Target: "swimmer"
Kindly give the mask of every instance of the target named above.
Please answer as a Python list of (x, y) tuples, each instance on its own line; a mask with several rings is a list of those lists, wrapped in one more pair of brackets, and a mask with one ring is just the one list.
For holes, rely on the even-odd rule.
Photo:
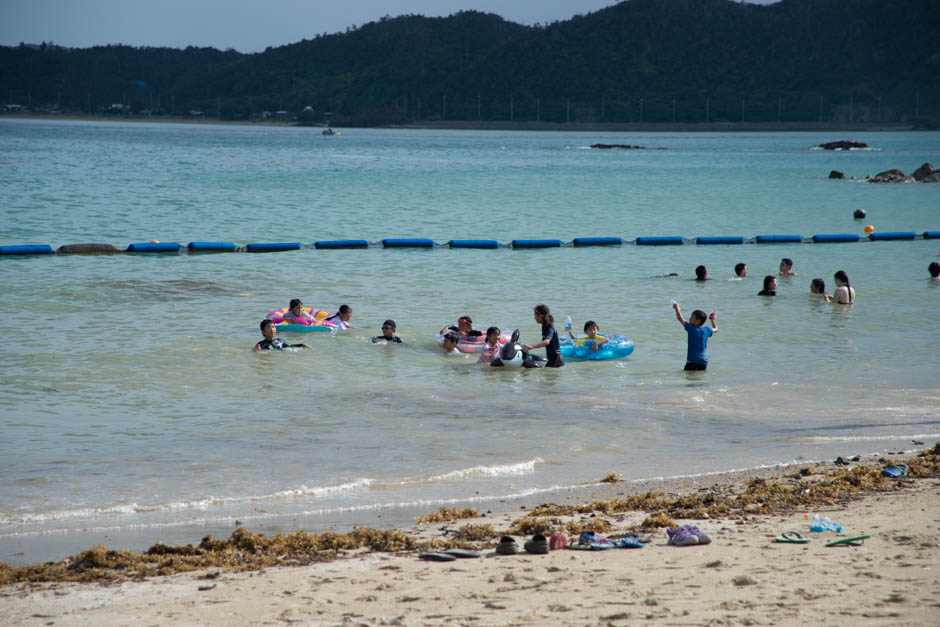
[(708, 279), (706, 266), (700, 265), (695, 268), (696, 281), (704, 281)]
[(477, 362), (483, 364), (489, 364), (498, 356), (500, 349), (499, 341), (501, 332), (497, 326), (492, 326), (487, 329), (484, 344)]
[(737, 263), (734, 268), (735, 274), (737, 277), (744, 278), (747, 276), (747, 267), (745, 263)]
[(763, 282), (763, 289), (757, 295), (764, 296), (776, 296), (777, 281), (775, 275), (765, 275)]
[(452, 331), (456, 333), (459, 338), (468, 339), (472, 338), (476, 339), (480, 338), (484, 335), (482, 331), (473, 329), (472, 324), (473, 324), (472, 319), (468, 316), (461, 316), (456, 327), (452, 325), (446, 327), (439, 332), (444, 333), (448, 331)]
[(352, 310), (350, 306), (344, 303), (337, 312), (324, 318), (324, 322), (330, 322), (338, 326), (343, 329), (348, 328), (355, 328), (348, 322), (351, 318), (352, 314)]
[(932, 281), (940, 281), (940, 262), (933, 262), (929, 264), (928, 269)]
[(593, 352), (597, 352), (599, 347), (610, 340), (608, 338), (598, 334), (599, 328), (596, 322), (592, 320), (588, 320), (584, 325), (585, 337), (577, 338), (569, 329), (569, 334), (572, 339), (582, 341), (591, 340), (593, 344), (591, 348)]
[(834, 275), (834, 279), (837, 286), (832, 297), (833, 301), (839, 304), (850, 304), (854, 303), (855, 297), (855, 290), (851, 286), (848, 277), (844, 270), (839, 270)]
[(780, 263), (779, 270), (779, 276), (797, 276), (796, 272), (792, 272), (793, 260), (789, 258), (783, 258)]
[(371, 338), (372, 343), (384, 342), (388, 344), (395, 343), (403, 343), (403, 340), (395, 334), (396, 330), (396, 324), (394, 320), (388, 319), (383, 322), (381, 329), (382, 331), (382, 335)]
[(553, 326), (554, 319), (547, 305), (541, 304), (533, 307), (534, 318), (537, 323), (541, 324), (542, 330), (542, 341), (533, 345), (523, 344), (523, 349), (527, 352), (535, 348), (546, 347), (546, 352), (547, 362), (546, 367), (554, 368), (564, 366), (564, 362), (561, 355), (558, 335)]
[(456, 333), (452, 332), (447, 332), (442, 339), (442, 347), (445, 355), (461, 355), (460, 351), (457, 349), (458, 337)]
[(260, 324), (261, 332), (265, 339), (256, 344), (253, 351), (258, 352), (264, 350), (281, 350), (285, 348), (297, 348), (312, 349), (310, 345), (302, 343), (298, 344), (287, 344), (284, 340), (275, 337), (277, 332), (276, 326), (272, 320), (268, 319), (263, 319)]
[(823, 297), (827, 303), (831, 301), (831, 297), (825, 290), (826, 288), (824, 280), (821, 278), (814, 278), (811, 282), (810, 289), (810, 293), (815, 295), (819, 295)]
[(284, 314), (283, 319), (288, 322), (298, 324), (304, 324), (308, 321), (316, 322), (316, 317), (304, 311), (302, 300), (295, 298), (290, 300), (288, 312)]

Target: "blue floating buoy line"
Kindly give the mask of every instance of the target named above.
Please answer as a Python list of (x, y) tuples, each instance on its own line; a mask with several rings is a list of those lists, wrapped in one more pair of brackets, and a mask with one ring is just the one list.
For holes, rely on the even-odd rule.
[(361, 239), (316, 241), (311, 244), (296, 242), (278, 242), (250, 243), (240, 247), (233, 242), (195, 241), (184, 246), (176, 242), (152, 242), (131, 243), (123, 250), (107, 243), (89, 243), (67, 244), (54, 249), (49, 245), (0, 245), (0, 256), (83, 254), (103, 255), (124, 253), (145, 254), (178, 254), (183, 251), (190, 254), (243, 252), (260, 253), (295, 251), (305, 249), (328, 250), (380, 248), (419, 249), (447, 248), (456, 249), (488, 249), (509, 248), (515, 250), (525, 250), (570, 247), (605, 247), (629, 245), (645, 246), (774, 244), (839, 243), (870, 241), (900, 241), (920, 239), (940, 239), (940, 231), (925, 231), (920, 234), (913, 232), (874, 232), (866, 236), (851, 233), (831, 234), (819, 234), (808, 237), (794, 234), (779, 234), (757, 235), (750, 238), (742, 236), (704, 236), (693, 238), (678, 236), (640, 236), (630, 240), (619, 237), (579, 237), (567, 242), (557, 239), (514, 239), (505, 244), (491, 239), (461, 239), (440, 243), (428, 238), (389, 238), (373, 241)]

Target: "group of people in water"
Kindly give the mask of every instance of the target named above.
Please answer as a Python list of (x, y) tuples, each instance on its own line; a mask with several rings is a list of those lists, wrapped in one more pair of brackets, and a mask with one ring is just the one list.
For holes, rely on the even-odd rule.
[[(848, 276), (844, 270), (839, 270), (833, 275), (836, 288), (832, 295), (827, 293), (825, 281), (821, 278), (813, 278), (810, 285), (810, 293), (822, 296), (826, 302), (834, 302), (838, 304), (852, 304), (855, 300), (855, 290), (850, 284)], [(763, 289), (758, 292), (758, 296), (777, 296), (777, 276), (790, 277), (798, 275), (792, 270), (794, 263), (791, 258), (784, 258), (780, 260), (779, 275), (766, 275), (763, 280)], [(747, 267), (745, 263), (737, 263), (734, 268), (736, 277), (743, 278), (747, 276)], [(704, 281), (708, 279), (706, 267), (701, 265), (696, 268), (696, 280)]]

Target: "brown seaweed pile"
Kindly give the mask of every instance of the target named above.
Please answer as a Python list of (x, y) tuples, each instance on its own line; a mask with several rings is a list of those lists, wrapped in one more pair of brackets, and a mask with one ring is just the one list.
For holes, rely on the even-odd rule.
[[(449, 532), (449, 538), (424, 541), (401, 531), (358, 528), (346, 533), (327, 532), (316, 534), (297, 532), (269, 537), (238, 528), (225, 541), (206, 536), (198, 546), (167, 546), (159, 542), (145, 552), (117, 551), (98, 546), (61, 561), (20, 567), (0, 563), (0, 584), (60, 581), (109, 582), (209, 569), (232, 571), (258, 570), (277, 565), (302, 565), (334, 559), (350, 552), (408, 552), (454, 548), (481, 548), (472, 544), (488, 542), (500, 534), (490, 524), (469, 524)], [(910, 476), (896, 480), (881, 475), (882, 466), (859, 466), (819, 472), (809, 468), (783, 478), (753, 479), (742, 486), (730, 484), (716, 486), (692, 495), (669, 496), (659, 491), (576, 506), (540, 505), (512, 523), (509, 534), (526, 535), (564, 528), (573, 536), (585, 531), (608, 532), (615, 527), (605, 517), (631, 512), (645, 512), (650, 514), (638, 528), (645, 530), (675, 525), (674, 519), (722, 518), (743, 521), (753, 516), (806, 511), (847, 502), (874, 492), (886, 492), (912, 486), (917, 478), (940, 478), (940, 443), (906, 462)], [(422, 518), (418, 522), (445, 522), (479, 515), (473, 510), (444, 509)]]
[(480, 514), (473, 508), (460, 509), (454, 508), (442, 507), (436, 512), (416, 517), (416, 523), (421, 524), (447, 522), (463, 519), (480, 517)]

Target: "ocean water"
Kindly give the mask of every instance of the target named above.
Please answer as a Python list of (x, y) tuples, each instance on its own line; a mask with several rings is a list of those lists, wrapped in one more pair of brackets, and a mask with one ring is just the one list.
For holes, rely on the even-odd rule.
[[(468, 250), (313, 250), (314, 240), (361, 238), (499, 239), (724, 235), (860, 233), (866, 223), (881, 231), (940, 231), (940, 185), (879, 185), (826, 179), (831, 168), (859, 178), (894, 167), (910, 172), (925, 161), (940, 164), (939, 133), (873, 133), (854, 136), (874, 148), (847, 152), (812, 150), (813, 145), (845, 137), (822, 133), (540, 133), (347, 129), (333, 138), (303, 128), (1, 120), (0, 125), (0, 245), (162, 241), (303, 242), (301, 251), (263, 254), (0, 257), (0, 306), (8, 331), (0, 355), (0, 561), (26, 563), (59, 558), (102, 541), (112, 547), (143, 549), (157, 541), (195, 542), (208, 533), (225, 538), (238, 520), (254, 531), (347, 529), (355, 525), (404, 524), (445, 504), (487, 508), (520, 495), (552, 496), (615, 472), (630, 481), (924, 448), (940, 438), (940, 336), (936, 319), (940, 285), (927, 280), (927, 265), (939, 257), (937, 240), (825, 244)], [(560, 330), (567, 316), (634, 339), (636, 350), (625, 360), (572, 363), (559, 370), (503, 371), (476, 366), (474, 357), (443, 358), (435, 342), (437, 330), (467, 313), (479, 327), (520, 328), (523, 342), (540, 339), (531, 308), (542, 301), (550, 306)], [(340, 334), (291, 334), (288, 340), (309, 342), (313, 351), (254, 354), (259, 320), (294, 297), (323, 310), (350, 303), (356, 328)], [(710, 342), (708, 373), (684, 373), (686, 335), (671, 312), (671, 298), (690, 311), (717, 309), (719, 332)], [(834, 271), (846, 270), (858, 295), (853, 307), (828, 305), (809, 295), (809, 279), (822, 276), (832, 291)], [(763, 275), (776, 273), (781, 257), (793, 257), (798, 277), (781, 278), (776, 299), (756, 297)], [(385, 318), (395, 318), (405, 346), (374, 345), (369, 341)], [(640, 144), (647, 150), (589, 150), (597, 142)], [(736, 262), (748, 263), (748, 278), (731, 279)], [(692, 281), (698, 264), (706, 264), (711, 281)], [(856, 207), (869, 212), (863, 223), (851, 218)]]

